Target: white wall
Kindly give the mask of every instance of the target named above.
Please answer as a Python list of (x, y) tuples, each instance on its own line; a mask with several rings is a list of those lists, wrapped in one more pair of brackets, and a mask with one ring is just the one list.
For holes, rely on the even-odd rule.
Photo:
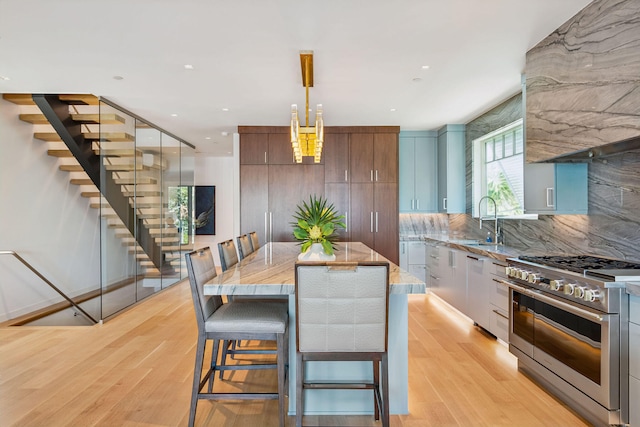
[[(58, 170), (58, 160), (46, 154), (47, 144), (33, 138), (33, 125), (19, 121), (18, 116), (20, 111), (18, 106), (0, 99), (0, 250), (13, 250), (30, 263), (46, 277), (71, 297), (100, 287), (100, 234), (98, 210), (90, 208), (88, 200), (81, 197), (79, 187), (69, 183), (68, 173)], [(61, 300), (55, 292), (10, 255), (0, 255), (0, 321), (7, 320)]]
[(195, 249), (210, 245), (217, 266), (220, 266), (217, 243), (230, 239), (235, 239), (238, 233), (236, 223), (236, 200), (238, 196), (236, 189), (238, 188), (236, 171), (238, 162), (235, 157), (196, 157), (195, 170), (195, 185), (214, 185), (216, 190), (215, 197), (215, 235), (197, 235), (195, 239)]

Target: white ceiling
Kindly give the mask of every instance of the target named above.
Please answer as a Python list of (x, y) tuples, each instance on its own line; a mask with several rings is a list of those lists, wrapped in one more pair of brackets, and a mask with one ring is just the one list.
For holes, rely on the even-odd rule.
[[(527, 51), (588, 4), (590, 0), (263, 0), (0, 0), (0, 93), (92, 93), (107, 98), (195, 145), (198, 152), (214, 155), (231, 155), (233, 133), (239, 125), (289, 125), (291, 103), (305, 104), (305, 93), (301, 80), (299, 50), (314, 50), (314, 87), (310, 89), (310, 104), (323, 103), (325, 126), (356, 125), (398, 125), (404, 130), (436, 129), (446, 123), (465, 123), (518, 92)], [(185, 69), (185, 64), (193, 64), (194, 70)]]

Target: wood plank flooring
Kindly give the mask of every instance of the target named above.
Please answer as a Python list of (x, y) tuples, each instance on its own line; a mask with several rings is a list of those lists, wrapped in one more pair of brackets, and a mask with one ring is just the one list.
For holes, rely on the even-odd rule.
[[(28, 326), (0, 328), (0, 426), (183, 426), (187, 424), (196, 338), (196, 327), (188, 283), (184, 282), (147, 299), (103, 325), (87, 327), (34, 327)], [(550, 396), (517, 370), (516, 361), (506, 348), (430, 296), (409, 296), (409, 396), (410, 414), (391, 416), (391, 425), (396, 427), (441, 426), (583, 426), (588, 424), (557, 400)], [(201, 401), (198, 406), (196, 426), (277, 426), (277, 401), (242, 401), (221, 403)], [(246, 373), (237, 372), (222, 386), (232, 389), (248, 386), (264, 390), (275, 385), (275, 371)], [(379, 426), (371, 416), (325, 417), (307, 416), (304, 422), (310, 425), (336, 425)], [(288, 424), (294, 426), (294, 418), (289, 416)]]

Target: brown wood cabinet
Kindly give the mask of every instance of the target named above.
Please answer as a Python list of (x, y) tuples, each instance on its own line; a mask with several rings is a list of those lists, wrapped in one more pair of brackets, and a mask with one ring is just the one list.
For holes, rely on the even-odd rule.
[(303, 164), (295, 164), (289, 140), (289, 127), (239, 127), (240, 139), (240, 175), (241, 233), (257, 231), (261, 241), (293, 241), (291, 222), (296, 205), (313, 194), (325, 196), (345, 218), (347, 230), (340, 230), (339, 239), (363, 242), (395, 263), (399, 263), (398, 161), (398, 127), (325, 127), (325, 138), (321, 164), (313, 164), (311, 158), (305, 158)]

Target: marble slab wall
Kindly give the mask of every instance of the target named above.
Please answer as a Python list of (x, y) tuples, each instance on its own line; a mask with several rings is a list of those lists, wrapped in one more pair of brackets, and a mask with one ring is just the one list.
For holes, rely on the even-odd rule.
[(640, 136), (640, 48), (640, 0), (596, 0), (531, 49), (526, 56), (526, 125), (527, 141), (526, 156), (528, 162), (538, 162)]

